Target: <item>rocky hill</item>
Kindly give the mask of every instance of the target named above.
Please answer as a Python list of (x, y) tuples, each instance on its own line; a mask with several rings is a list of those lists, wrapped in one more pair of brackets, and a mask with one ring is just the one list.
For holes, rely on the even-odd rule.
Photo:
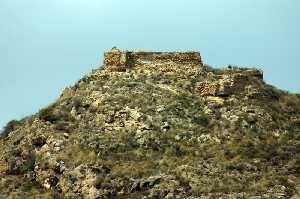
[(229, 66), (223, 69), (215, 69), (203, 64), (199, 52), (172, 52), (174, 53), (122, 51), (115, 48), (105, 54), (104, 65), (82, 78), (73, 86), (65, 89), (57, 101), (33, 115), (20, 120), (8, 123), (0, 139), (0, 198), (86, 198), (90, 199), (113, 198), (164, 198), (168, 199), (243, 198), (261, 199), (266, 198), (299, 198), (300, 190), (300, 96), (277, 89), (264, 82), (262, 71), (254, 68), (244, 68)]

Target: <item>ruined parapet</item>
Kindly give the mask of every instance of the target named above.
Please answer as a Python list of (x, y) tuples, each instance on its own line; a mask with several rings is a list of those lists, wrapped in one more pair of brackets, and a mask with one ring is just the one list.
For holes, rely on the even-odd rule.
[(250, 68), (238, 67), (234, 67), (230, 66), (224, 69), (221, 69), (220, 71), (222, 75), (242, 74), (249, 77), (255, 77), (259, 79), (263, 79), (263, 71), (259, 69), (255, 68)]
[(129, 57), (128, 52), (123, 52), (118, 49), (114, 48), (112, 50), (104, 53), (104, 66), (107, 68), (114, 70), (121, 71), (125, 71), (129, 66)]
[(224, 97), (241, 92), (245, 87), (245, 86), (250, 84), (251, 80), (251, 78), (257, 78), (256, 76), (248, 75), (250, 74), (238, 73), (230, 73), (232, 74), (227, 73), (229, 74), (217, 75), (218, 78), (216, 80), (207, 82), (201, 82), (197, 85), (195, 89), (199, 92), (201, 96), (215, 96)]
[(179, 64), (187, 64), (198, 65), (202, 65), (201, 57), (199, 52), (129, 52), (129, 58), (132, 64), (135, 65), (139, 65), (139, 63), (155, 61), (158, 62), (171, 62)]
[(172, 66), (181, 65), (199, 66), (203, 66), (200, 54), (199, 52), (156, 52), (134, 51), (122, 51), (114, 47), (111, 51), (105, 52), (104, 57), (104, 67), (117, 71), (124, 71), (130, 68), (137, 68), (142, 67), (148, 64), (157, 65), (167, 63)]
[(239, 93), (245, 90), (249, 93), (251, 93), (252, 98), (253, 97), (257, 96), (259, 92), (254, 88), (248, 86), (257, 80), (263, 80), (263, 71), (259, 69), (255, 68), (235, 67), (229, 66), (228, 68), (213, 70), (206, 74), (212, 76), (212, 80), (207, 82), (201, 82), (194, 88), (203, 96), (214, 96), (225, 97), (230, 95)]
[(134, 51), (122, 51), (116, 48), (114, 48), (104, 54), (104, 68), (113, 71), (123, 72), (129, 69), (134, 69), (139, 72), (144, 72), (148, 74), (157, 73), (165, 75), (172, 75), (178, 79), (187, 79), (198, 74), (211, 76), (211, 80), (204, 82), (200, 82), (194, 88), (203, 96), (207, 96), (224, 97), (244, 91), (245, 86), (249, 85), (253, 78), (259, 80), (263, 79), (263, 73), (261, 70), (254, 68), (242, 68), (229, 66), (228, 68), (220, 69), (213, 69), (209, 70), (203, 65), (200, 54), (199, 52), (156, 52)]

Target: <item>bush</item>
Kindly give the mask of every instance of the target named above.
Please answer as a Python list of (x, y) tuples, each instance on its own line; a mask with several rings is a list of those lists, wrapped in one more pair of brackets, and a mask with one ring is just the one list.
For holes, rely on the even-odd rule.
[(39, 118), (52, 123), (59, 120), (60, 119), (58, 115), (54, 113), (54, 105), (52, 105), (48, 107), (41, 110), (40, 110), (39, 114)]
[(53, 104), (41, 110), (40, 111), (38, 115), (39, 118), (45, 121), (48, 121), (52, 123), (56, 123), (60, 121), (68, 121), (73, 120), (67, 111), (61, 112), (63, 111), (57, 111), (56, 108), (57, 104)]
[(205, 115), (197, 115), (192, 118), (192, 122), (198, 124), (198, 125), (207, 126), (209, 123), (209, 118)]
[(12, 132), (15, 128), (16, 129), (17, 126), (20, 122), (16, 120), (11, 120), (11, 121), (7, 123), (2, 132), (0, 135), (0, 139), (7, 137), (11, 131)]

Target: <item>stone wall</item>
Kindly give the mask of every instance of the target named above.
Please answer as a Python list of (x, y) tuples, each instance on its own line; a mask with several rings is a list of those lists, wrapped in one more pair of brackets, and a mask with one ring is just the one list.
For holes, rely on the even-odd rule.
[(220, 69), (215, 69), (211, 71), (206, 70), (202, 62), (201, 57), (199, 52), (156, 52), (134, 51), (122, 51), (116, 48), (104, 53), (104, 68), (109, 69), (107, 70), (121, 72), (131, 68), (134, 68), (143, 72), (148, 71), (152, 72), (154, 71), (166, 75), (175, 75), (177, 79), (186, 79), (193, 75), (203, 72), (202, 74), (210, 75), (213, 79), (211, 81), (203, 82), (198, 82), (195, 87), (196, 91), (200, 93), (203, 96), (207, 96), (224, 97), (244, 91), (245, 86), (249, 85), (253, 78), (263, 80), (263, 71), (255, 68), (242, 68), (229, 66), (228, 68)]
[(261, 79), (263, 79), (263, 71), (259, 69), (255, 68), (251, 68), (235, 67), (227, 67), (229, 68), (225, 68), (218, 71), (219, 74), (220, 72), (220, 75), (227, 75), (238, 74), (242, 74), (248, 76), (255, 77)]
[(150, 62), (162, 62), (160, 63), (167, 62), (171, 62), (175, 64), (182, 64), (202, 66), (202, 62), (201, 57), (199, 52), (156, 52), (134, 51), (122, 51), (118, 49), (114, 48), (110, 51), (104, 53), (104, 66), (115, 70), (122, 71), (126, 70), (126, 68), (140, 67), (144, 65), (145, 63)]
[(244, 90), (244, 88), (247, 84), (248, 86), (253, 79), (254, 78), (258, 78), (260, 80), (261, 76), (257, 77), (256, 73), (254, 73), (255, 75), (250, 74), (248, 72), (244, 73), (233, 73), (229, 74), (217, 75), (217, 80), (212, 81), (208, 82), (201, 82), (194, 88), (203, 96), (214, 96), (225, 97), (234, 94), (239, 93)]

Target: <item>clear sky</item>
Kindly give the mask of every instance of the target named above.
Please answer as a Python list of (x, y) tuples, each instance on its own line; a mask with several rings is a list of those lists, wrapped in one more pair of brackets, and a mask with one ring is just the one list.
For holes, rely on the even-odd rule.
[(32, 114), (56, 99), (65, 87), (73, 84), (84, 74), (101, 65), (103, 51), (114, 46), (124, 49), (159, 50), (169, 51), (188, 50), (200, 50), (204, 63), (217, 67), (223, 67), (229, 64), (241, 66), (255, 66), (265, 70), (265, 81), (282, 89), (300, 93), (300, 0), (294, 0), (25, 0), (0, 0), (0, 127), (12, 119), (18, 119), (24, 116)]

